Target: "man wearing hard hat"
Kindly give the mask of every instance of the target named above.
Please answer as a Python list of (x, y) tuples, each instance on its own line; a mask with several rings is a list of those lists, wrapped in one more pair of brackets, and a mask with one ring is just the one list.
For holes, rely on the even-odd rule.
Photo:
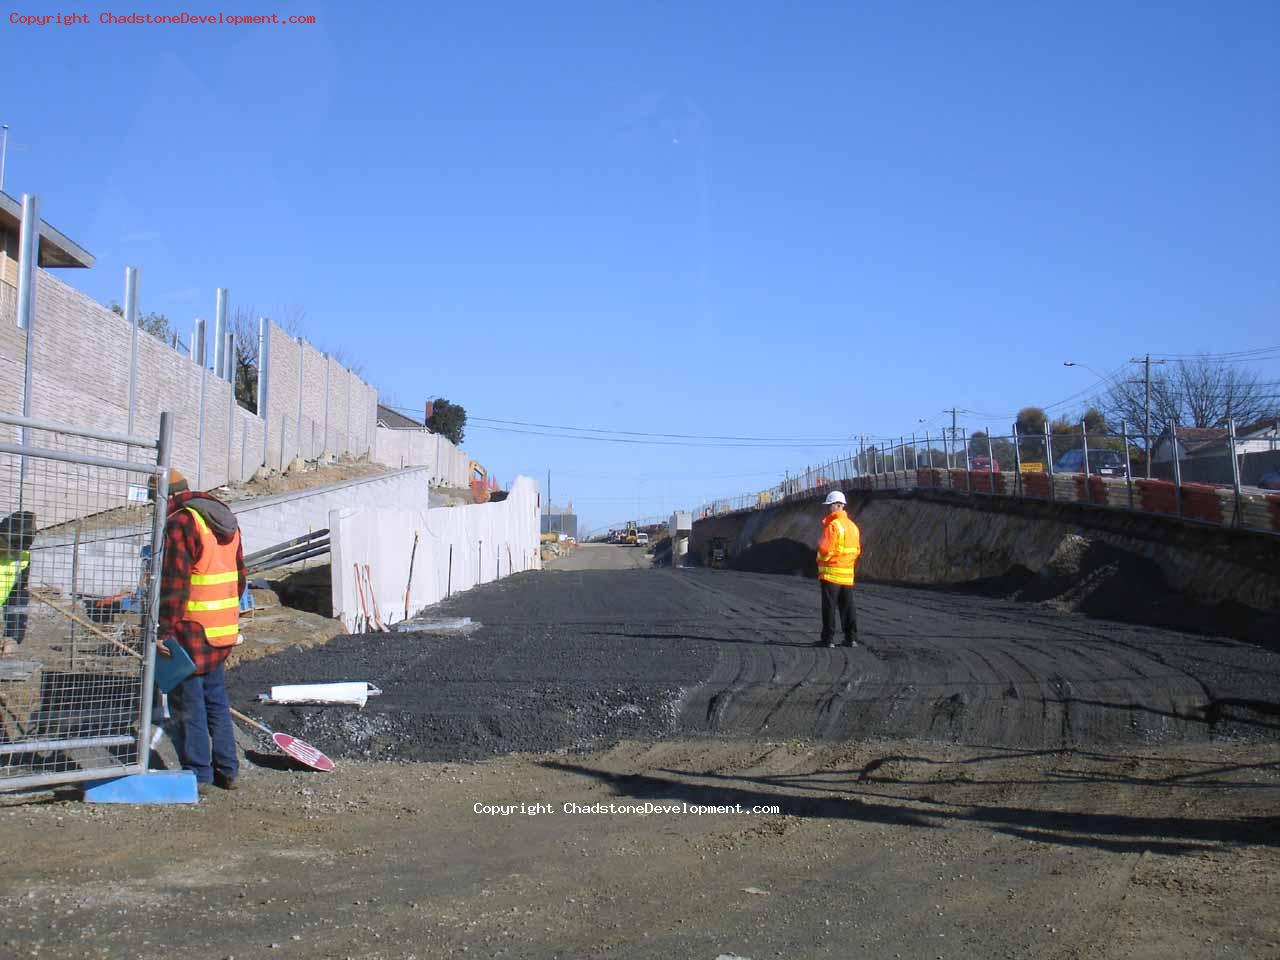
[(845, 511), (846, 499), (841, 491), (832, 491), (823, 502), (828, 512), (822, 519), (823, 531), (817, 547), (817, 565), (822, 597), (822, 634), (817, 646), (834, 647), (835, 616), (838, 610), (844, 637), (843, 646), (858, 647), (856, 616), (853, 595), (855, 566), (860, 553), (860, 530)]

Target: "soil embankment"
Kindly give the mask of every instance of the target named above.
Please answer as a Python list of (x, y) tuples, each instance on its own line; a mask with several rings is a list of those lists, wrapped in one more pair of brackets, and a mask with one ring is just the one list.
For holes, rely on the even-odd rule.
[[(1171, 519), (1062, 504), (913, 495), (865, 494), (850, 496), (850, 509), (863, 534), (860, 580), (963, 588), (1004, 598), (1045, 603), (1095, 616), (1271, 643), (1280, 635), (1280, 538), (1254, 533), (1194, 526)], [(768, 509), (701, 520), (694, 527), (691, 557), (704, 559), (712, 538), (723, 538), (728, 544), (729, 565), (740, 570), (814, 576), (814, 554), (823, 508), (819, 502), (801, 502)]]

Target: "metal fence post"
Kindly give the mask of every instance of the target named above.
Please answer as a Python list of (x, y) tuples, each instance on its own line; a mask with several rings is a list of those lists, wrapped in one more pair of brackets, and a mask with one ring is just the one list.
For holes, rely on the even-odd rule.
[(1178, 421), (1176, 417), (1172, 419), (1170, 427), (1173, 450), (1173, 467), (1177, 514), (1180, 518), (1183, 514), (1182, 489), (1180, 462), (1180, 453), (1178, 437)]
[(269, 457), (269, 409), (270, 359), (270, 321), (264, 317), (260, 317), (259, 323), (258, 377), (257, 386), (257, 416), (263, 420), (264, 432), (261, 465), (266, 467)]
[(197, 319), (195, 325), (195, 335), (197, 339), (200, 374), (197, 438), (197, 459), (195, 483), (195, 490), (205, 490), (202, 480), (205, 439), (206, 413), (206, 390), (207, 372), (205, 362), (206, 351), (205, 334), (205, 320)]
[(302, 337), (298, 337), (298, 403), (297, 418), (298, 428), (296, 442), (296, 456), (302, 458), (302, 426), (304, 414), (304, 382), (305, 360), (305, 342)]
[(216, 379), (223, 379), (226, 359), (225, 350), (225, 339), (227, 319), (226, 312), (226, 288), (216, 288), (213, 354), (213, 371)]
[(1234, 503), (1233, 526), (1242, 526), (1241, 482), (1236, 441), (1237, 437), (1235, 419), (1231, 418), (1228, 422), (1228, 431), (1234, 493)]
[(1023, 496), (1022, 468), (1020, 452), (1020, 439), (1016, 420), (1012, 428), (1012, 432), (1015, 461), (1015, 496), (1019, 498)]
[[(24, 193), (22, 199), (22, 217), (19, 240), (19, 264), (17, 298), (17, 327), (26, 331), (24, 385), (23, 389), (22, 412), (23, 417), (31, 417), (35, 350), (36, 291), (39, 242), (39, 196)], [(23, 509), (27, 464), (27, 457), (20, 457), (18, 501), (19, 510)], [(21, 428), (21, 440), (24, 446), (29, 442), (28, 427)]]
[(972, 487), (971, 466), (967, 428), (961, 428), (962, 440), (964, 447), (966, 482), (966, 492), (972, 495)]
[(138, 341), (139, 332), (137, 318), (137, 290), (138, 268), (127, 265), (125, 270), (124, 317), (130, 328), (131, 345), (130, 350), (129, 391), (127, 425), (127, 433), (132, 435), (135, 431), (137, 379)]
[(926, 455), (929, 469), (932, 470), (933, 466), (932, 461), (932, 451), (930, 435), (928, 431), (925, 432)]
[(324, 422), (323, 443), (322, 453), (329, 452), (330, 408), (331, 357), (327, 352), (324, 356), (325, 366)]
[(1050, 501), (1056, 501), (1055, 477), (1053, 465), (1052, 440), (1052, 434), (1047, 418), (1044, 427), (1045, 467), (1049, 480), (1049, 497)]
[(164, 531), (167, 517), (168, 471), (170, 464), (173, 426), (171, 412), (161, 412), (156, 461), (156, 492), (153, 508), (151, 536), (150, 578), (142, 634), (144, 664), (141, 715), (139, 723), (139, 761), (145, 771), (149, 765), (149, 759), (154, 688), (155, 646), (156, 641), (163, 565)]
[(987, 434), (988, 460), (990, 483), (990, 495), (996, 494), (994, 479), (995, 470), (991, 431), (988, 425)]
[(1130, 510), (1134, 510), (1133, 480), (1131, 466), (1130, 448), (1126, 421), (1121, 421), (1121, 430), (1124, 453), (1124, 459), (1128, 497), (1128, 506)]
[[(234, 352), (234, 334), (229, 330), (225, 333), (224, 356), (224, 363), (226, 370), (229, 389), (228, 421), (227, 430), (228, 436), (226, 468), (226, 483), (233, 483), (232, 464), (234, 453), (234, 439), (238, 405), (236, 396)], [(242, 479), (238, 471), (235, 476), (236, 480)]]
[(1093, 503), (1090, 482), (1089, 455), (1088, 445), (1087, 426), (1082, 419), (1081, 426), (1085, 494), (1087, 503)]

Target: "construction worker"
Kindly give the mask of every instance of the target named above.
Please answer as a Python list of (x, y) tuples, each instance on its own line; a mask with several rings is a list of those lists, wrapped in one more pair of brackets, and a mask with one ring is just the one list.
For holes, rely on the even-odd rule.
[(163, 642), (178, 642), (194, 662), (195, 673), (170, 692), (169, 701), (175, 717), (176, 749), (183, 768), (193, 771), (200, 786), (211, 783), (228, 790), (235, 789), (239, 763), (225, 684), (225, 661), (239, 638), (238, 619), (240, 597), (244, 594), (246, 577), (238, 520), (227, 505), (207, 493), (189, 491), (186, 479), (177, 470), (170, 470), (157, 633), (157, 654), (168, 655)]
[(0, 520), (0, 601), (3, 605), (3, 639), (0, 654), (7, 657), (15, 654), (26, 636), (29, 594), (28, 587), (31, 557), (30, 548), (34, 538), (36, 522), (35, 514), (29, 511), (18, 511)]
[(838, 610), (844, 637), (843, 646), (858, 647), (856, 615), (853, 596), (856, 562), (860, 554), (860, 531), (845, 511), (846, 499), (841, 491), (830, 492), (824, 502), (828, 512), (822, 519), (823, 529), (817, 548), (817, 563), (822, 605), (822, 637), (815, 646), (833, 647), (835, 619)]

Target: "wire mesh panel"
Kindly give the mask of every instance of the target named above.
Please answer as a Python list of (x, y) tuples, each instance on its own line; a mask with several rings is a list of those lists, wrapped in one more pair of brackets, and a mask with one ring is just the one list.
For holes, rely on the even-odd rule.
[(151, 560), (159, 553), (162, 523), (149, 496), (148, 481), (158, 479), (161, 497), (166, 491), (167, 443), (0, 415), (0, 599), (3, 603), (3, 652), (0, 656), (0, 790), (139, 772), (145, 765), (144, 738), (148, 736), (156, 593)]

